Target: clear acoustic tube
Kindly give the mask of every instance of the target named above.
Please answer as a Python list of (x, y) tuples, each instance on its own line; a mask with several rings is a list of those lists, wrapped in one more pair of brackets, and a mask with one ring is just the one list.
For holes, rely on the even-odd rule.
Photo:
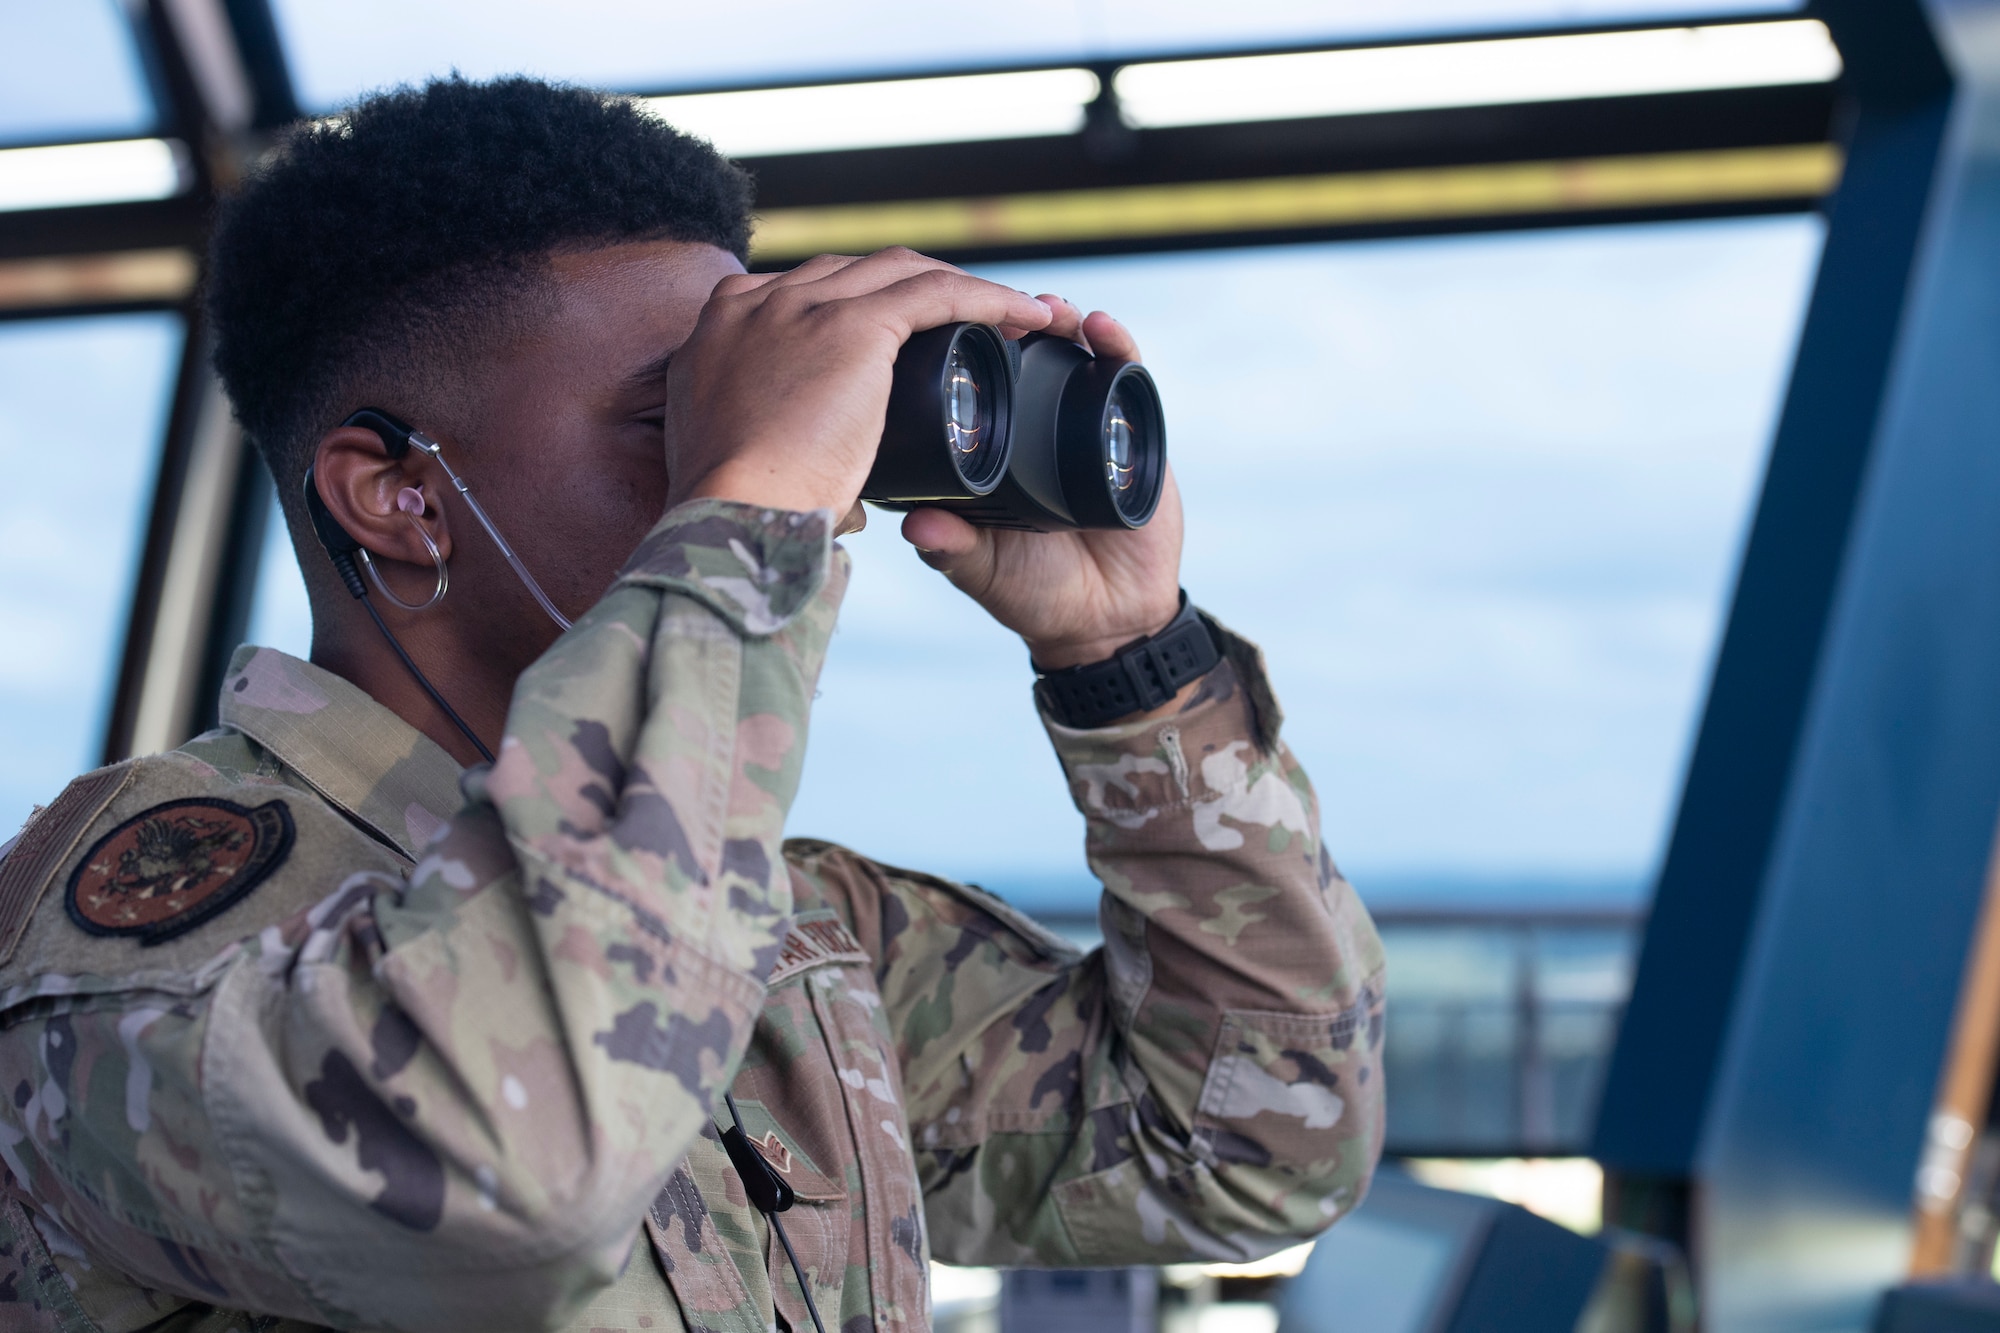
[(569, 629), (573, 622), (560, 612), (501, 533), (492, 519), (472, 494), (468, 485), (442, 456), (441, 444), (413, 431), (410, 435), (411, 443), (422, 449), (440, 465), (483, 528), (524, 585), (547, 615), (563, 630)]

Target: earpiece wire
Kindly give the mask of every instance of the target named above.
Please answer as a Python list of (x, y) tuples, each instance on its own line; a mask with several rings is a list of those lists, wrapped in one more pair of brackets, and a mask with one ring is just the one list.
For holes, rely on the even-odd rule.
[(469, 485), (443, 457), (441, 444), (414, 430), (409, 435), (410, 443), (424, 452), (440, 465), (475, 517), (526, 588), (544, 611), (563, 630), (569, 629), (573, 622), (558, 610), (470, 490)]
[[(800, 1292), (817, 1333), (827, 1333), (816, 1307), (805, 1272), (777, 1213), (765, 1212), (764, 1214), (783, 1248), (796, 1277)], [(732, 1094), (725, 1089), (723, 1099), (736, 1129), (748, 1143), (748, 1135)]]
[(391, 589), (381, 575), (366, 547), (358, 547), (354, 554), (369, 576), (378, 591), (393, 604), (408, 612), (421, 612), (429, 609), (442, 600), (449, 590), (449, 570), (435, 542), (419, 523), (415, 528), (435, 562), (436, 570), (435, 590), (429, 599), (420, 605), (405, 601)]
[(487, 763), (491, 764), (496, 760), (494, 755), (418, 667), (390, 629), (369, 597), (363, 595), (359, 599), (375, 624), (411, 675), (456, 728), (461, 732)]

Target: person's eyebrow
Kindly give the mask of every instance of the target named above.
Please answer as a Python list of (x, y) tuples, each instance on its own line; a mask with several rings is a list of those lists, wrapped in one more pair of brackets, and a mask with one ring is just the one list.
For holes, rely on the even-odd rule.
[(635, 390), (656, 384), (664, 378), (677, 349), (670, 349), (632, 372), (625, 378), (626, 388)]

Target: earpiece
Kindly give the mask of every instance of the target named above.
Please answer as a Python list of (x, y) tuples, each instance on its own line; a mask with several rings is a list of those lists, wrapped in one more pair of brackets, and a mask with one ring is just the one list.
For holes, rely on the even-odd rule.
[[(358, 599), (367, 597), (366, 587), (356, 562), (356, 554), (363, 551), (361, 544), (341, 526), (328, 509), (317, 485), (315, 468), (309, 468), (304, 476), (303, 487), (308, 516), (316, 536), (351, 595)], [(381, 438), (389, 459), (399, 461), (409, 451), (412, 429), (380, 409), (364, 408), (351, 415), (340, 424), (370, 429)]]
[[(396, 505), (415, 525), (438, 568), (438, 586), (431, 600), (419, 607), (403, 602), (384, 585), (365, 548), (334, 518), (317, 485), (316, 469), (309, 467), (303, 479), (304, 500), (314, 533), (350, 594), (360, 602), (406, 669), (436, 705), (489, 764), (495, 756), (416, 665), (371, 601), (358, 565), (365, 563), (378, 588), (396, 604), (410, 610), (422, 610), (440, 601), (448, 587), (448, 568), (437, 546), (419, 520), (425, 506), (421, 492), (407, 487), (397, 492)], [(391, 460), (399, 460), (410, 450), (412, 430), (379, 409), (362, 409), (343, 421), (342, 426), (361, 426), (379, 435)]]
[[(420, 519), (427, 506), (420, 490), (404, 487), (397, 494), (395, 507), (409, 518), (436, 567), (436, 584), (432, 596), (422, 605), (406, 602), (388, 587), (375, 566), (369, 552), (332, 516), (317, 486), (315, 469), (309, 469), (304, 480), (306, 505), (315, 533), (352, 596), (360, 598), (366, 595), (357, 565), (365, 570), (383, 596), (402, 609), (414, 612), (430, 609), (443, 599), (449, 587), (449, 568), (438, 546)], [(360, 426), (374, 431), (382, 439), (389, 458), (399, 460), (410, 450), (412, 430), (378, 409), (362, 409), (345, 420), (342, 426)]]
[(413, 428), (381, 409), (369, 407), (358, 410), (343, 421), (341, 425), (359, 427), (371, 430), (382, 439), (388, 457), (393, 461), (400, 461), (410, 448), (416, 433)]
[(303, 492), (309, 520), (316, 536), (351, 595), (359, 600), (367, 596), (366, 586), (356, 564), (355, 553), (361, 549), (359, 542), (341, 526), (328, 509), (318, 488), (315, 468), (308, 468), (303, 481)]

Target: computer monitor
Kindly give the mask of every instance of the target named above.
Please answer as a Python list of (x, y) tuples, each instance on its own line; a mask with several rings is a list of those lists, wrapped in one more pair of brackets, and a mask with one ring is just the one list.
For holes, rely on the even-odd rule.
[(1610, 1251), (1599, 1243), (1501, 1201), (1426, 1187), (1395, 1171), (1382, 1170), (1362, 1206), (1321, 1239), (1302, 1273), (1286, 1286), (1280, 1301), (1281, 1333), (1572, 1333), (1602, 1274)]

